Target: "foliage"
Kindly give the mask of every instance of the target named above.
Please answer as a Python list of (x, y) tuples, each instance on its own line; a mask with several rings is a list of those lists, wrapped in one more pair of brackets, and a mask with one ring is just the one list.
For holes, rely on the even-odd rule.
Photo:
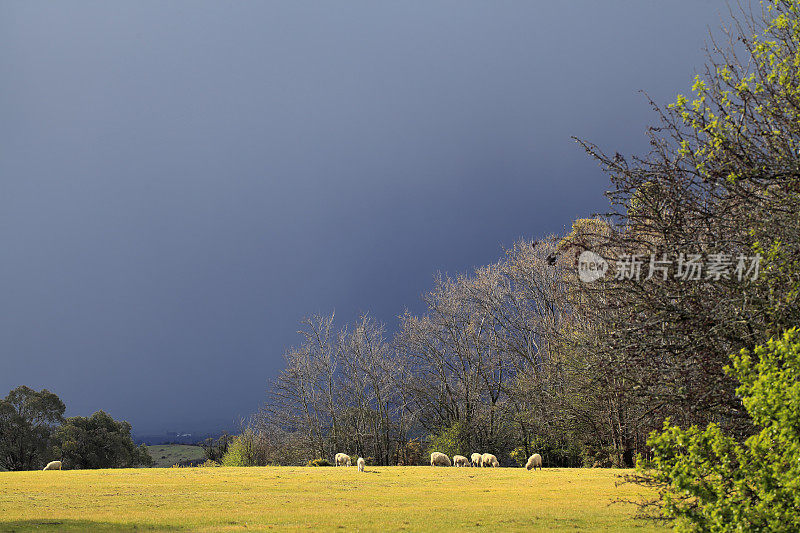
[[(551, 431), (540, 433), (530, 440), (527, 448), (521, 447), (523, 457), (521, 466), (527, 462), (527, 458), (534, 453), (539, 453), (543, 458), (544, 466), (560, 467), (600, 466), (593, 463), (587, 464), (584, 458), (592, 444), (586, 442), (570, 431)], [(621, 466), (610, 461), (605, 467), (617, 467)]]
[(511, 458), (518, 466), (523, 467), (526, 465), (529, 456), (528, 456), (527, 452), (523, 446), (520, 446), (513, 449), (509, 454)]
[(246, 427), (241, 434), (232, 438), (229, 442), (226, 452), (221, 461), (221, 466), (264, 466), (270, 463), (270, 454), (271, 448), (265, 435), (261, 432), (251, 427)]
[(709, 424), (704, 431), (695, 426), (685, 430), (666, 422), (662, 433), (654, 432), (647, 443), (652, 447), (652, 459), (639, 458), (638, 467), (641, 474), (636, 480), (658, 488), (660, 498), (655, 502), (663, 517), (676, 520), (677, 529), (685, 531), (800, 531), (800, 430), (800, 332), (792, 328), (781, 337), (751, 351), (743, 350), (732, 358), (734, 367), (727, 369), (740, 383), (737, 392), (742, 398), (745, 407), (760, 431), (741, 445), (716, 424)]
[(70, 417), (55, 431), (54, 438), (55, 446), (54, 450), (64, 464), (65, 468), (76, 469), (121, 468), (152, 465), (153, 461), (145, 445), (136, 446), (131, 437), (131, 427), (128, 422), (115, 420), (101, 409), (89, 417)]
[(468, 443), (469, 441), (469, 429), (465, 423), (461, 421), (456, 421), (451, 426), (442, 428), (438, 434), (430, 436), (428, 440), (428, 453), (439, 452), (451, 457), (455, 455), (462, 455), (469, 456), (470, 454)]
[(307, 466), (312, 467), (319, 467), (332, 466), (332, 465), (328, 460), (320, 458), (318, 458), (308, 462)]
[(0, 403), (0, 467), (9, 470), (26, 470), (42, 468), (50, 459), (49, 452), (52, 433), (56, 425), (62, 421), (65, 407), (62, 401), (54, 394), (45, 389), (37, 392), (25, 386), (20, 386), (10, 392)]
[(235, 436), (228, 450), (222, 460), (221, 465), (227, 467), (232, 467), (255, 466), (243, 453), (242, 446), (237, 443)]

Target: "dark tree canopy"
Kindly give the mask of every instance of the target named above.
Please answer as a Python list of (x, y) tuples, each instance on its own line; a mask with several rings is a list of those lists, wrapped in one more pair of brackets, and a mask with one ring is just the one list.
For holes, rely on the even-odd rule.
[(0, 467), (9, 470), (27, 470), (40, 468), (49, 460), (50, 442), (54, 427), (62, 421), (66, 406), (56, 395), (45, 389), (37, 392), (26, 386), (20, 386), (8, 393), (5, 399), (0, 400)]
[(54, 434), (55, 442), (65, 468), (76, 469), (119, 468), (152, 465), (152, 459), (143, 445), (137, 447), (131, 437), (131, 427), (128, 422), (115, 420), (103, 411), (99, 411), (88, 417), (70, 417)]

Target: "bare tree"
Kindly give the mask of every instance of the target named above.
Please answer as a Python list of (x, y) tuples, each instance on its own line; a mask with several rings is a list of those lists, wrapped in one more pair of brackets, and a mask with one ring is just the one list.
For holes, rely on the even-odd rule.
[(290, 349), (285, 355), (286, 367), (272, 383), (268, 400), (263, 410), (265, 415), (271, 415), (271, 420), (283, 426), (305, 434), (307, 446), (322, 458), (332, 456), (338, 444), (338, 394), (335, 382), (338, 357), (332, 328), (334, 315), (326, 316), (314, 316), (303, 321), (304, 328), (299, 331), (303, 341), (299, 347)]

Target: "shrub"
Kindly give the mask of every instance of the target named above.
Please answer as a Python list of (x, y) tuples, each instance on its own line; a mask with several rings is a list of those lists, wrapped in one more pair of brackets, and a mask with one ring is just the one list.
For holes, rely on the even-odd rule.
[(685, 430), (665, 422), (662, 433), (653, 432), (648, 441), (653, 450), (652, 459), (638, 458), (637, 468), (641, 474), (633, 480), (658, 488), (659, 499), (653, 502), (662, 517), (675, 520), (676, 529), (684, 531), (800, 531), (800, 431), (800, 334), (796, 328), (786, 332), (782, 339), (769, 341), (766, 346), (759, 346), (751, 353), (745, 350), (732, 357), (733, 366), (725, 369), (742, 384), (736, 389), (753, 421), (761, 430), (741, 445), (714, 423), (703, 429), (693, 426)]
[(524, 447), (520, 446), (510, 452), (510, 456), (518, 466), (523, 467), (525, 466), (527, 462), (528, 456)]
[(230, 467), (253, 466), (248, 462), (243, 450), (243, 446), (239, 443), (238, 438), (234, 438), (230, 444), (228, 450), (222, 458), (222, 466)]
[(228, 441), (227, 450), (222, 458), (221, 462), (222, 466), (264, 466), (269, 464), (269, 445), (266, 436), (262, 433), (251, 428), (246, 428), (241, 434), (233, 438)]
[(313, 467), (318, 467), (333, 466), (330, 462), (325, 459), (319, 458), (318, 458), (308, 462), (306, 466)]

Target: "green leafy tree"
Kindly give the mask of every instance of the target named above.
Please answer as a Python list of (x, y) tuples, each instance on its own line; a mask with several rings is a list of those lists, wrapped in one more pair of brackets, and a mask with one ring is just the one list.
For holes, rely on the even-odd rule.
[(658, 488), (659, 499), (653, 502), (662, 517), (675, 520), (675, 527), (681, 531), (800, 531), (800, 404), (800, 333), (796, 328), (788, 331), (778, 340), (771, 339), (766, 345), (732, 356), (733, 366), (726, 369), (740, 384), (737, 390), (749, 414), (760, 431), (741, 445), (716, 424), (710, 424), (704, 430), (694, 426), (685, 430), (666, 422), (662, 433), (654, 432), (648, 442), (652, 449), (652, 458), (640, 458), (637, 467), (640, 473), (634, 480)]
[(60, 454), (62, 460), (67, 468), (84, 469), (107, 468), (119, 468), (152, 465), (153, 461), (144, 445), (136, 446), (131, 437), (131, 427), (128, 422), (115, 420), (103, 411), (98, 411), (89, 417), (69, 417), (62, 426), (57, 429), (54, 435), (55, 451)]
[(0, 400), (0, 467), (9, 470), (27, 470), (41, 468), (48, 460), (52, 433), (55, 426), (62, 421), (65, 406), (58, 396), (45, 389), (37, 392), (26, 386), (21, 386), (9, 392), (5, 399)]

